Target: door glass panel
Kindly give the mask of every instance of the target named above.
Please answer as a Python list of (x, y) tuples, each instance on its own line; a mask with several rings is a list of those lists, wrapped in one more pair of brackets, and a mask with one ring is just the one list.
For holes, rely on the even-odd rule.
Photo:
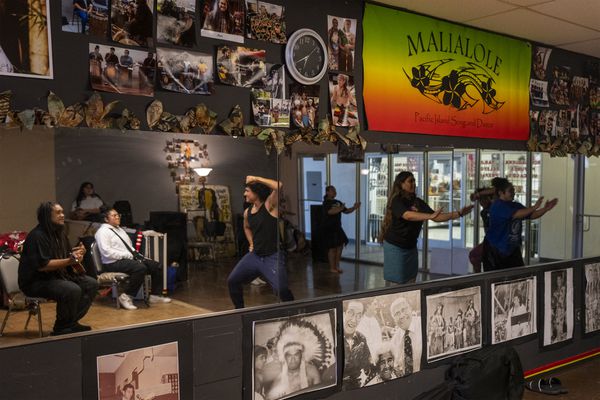
[[(302, 184), (302, 196), (300, 200), (301, 209), (303, 212), (303, 221), (305, 234), (307, 239), (311, 239), (311, 205), (322, 205), (326, 182), (326, 161), (325, 156), (305, 156), (301, 158)], [(319, 212), (313, 210), (312, 219), (320, 217), (314, 214)]]
[(597, 200), (600, 196), (600, 160), (596, 157), (585, 158), (585, 191), (583, 223), (583, 256), (587, 257), (600, 256), (600, 201)]
[[(331, 180), (328, 184), (336, 187), (337, 194), (336, 198), (340, 201), (344, 203), (347, 208), (351, 208), (356, 201), (356, 163), (338, 163), (337, 154), (331, 154), (330, 172)], [(343, 248), (342, 257), (353, 259), (355, 258), (356, 232), (356, 218), (354, 213), (350, 214), (342, 214), (342, 227), (349, 240), (348, 245)]]

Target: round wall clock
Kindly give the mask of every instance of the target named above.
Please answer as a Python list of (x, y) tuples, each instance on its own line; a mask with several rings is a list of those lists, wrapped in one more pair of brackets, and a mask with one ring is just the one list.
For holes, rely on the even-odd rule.
[(311, 85), (320, 81), (327, 71), (327, 56), (325, 44), (321, 37), (313, 30), (308, 29), (300, 29), (292, 34), (288, 40), (285, 51), (285, 59), (288, 70), (293, 78), (300, 83), (307, 85)]

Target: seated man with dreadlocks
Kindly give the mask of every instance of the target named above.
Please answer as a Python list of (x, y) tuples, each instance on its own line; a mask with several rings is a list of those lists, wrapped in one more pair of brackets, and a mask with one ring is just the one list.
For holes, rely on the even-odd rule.
[(57, 301), (56, 318), (52, 335), (59, 335), (91, 330), (90, 326), (82, 325), (78, 321), (86, 315), (96, 294), (98, 287), (97, 281), (83, 273), (77, 273), (77, 267), (81, 267), (81, 262), (85, 253), (85, 247), (80, 243), (75, 247), (70, 247), (65, 231), (65, 217), (63, 208), (56, 202), (45, 202), (38, 207), (37, 214), (38, 225), (28, 234), (23, 246), (23, 250), (20, 260), (18, 274), (19, 287), (27, 296), (51, 299)]

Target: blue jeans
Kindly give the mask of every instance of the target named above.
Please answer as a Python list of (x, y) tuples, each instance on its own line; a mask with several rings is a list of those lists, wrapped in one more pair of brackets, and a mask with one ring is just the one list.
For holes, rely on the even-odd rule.
[(74, 11), (79, 17), (81, 21), (82, 29), (81, 33), (85, 33), (87, 24), (88, 24), (89, 18), (89, 14), (86, 12), (78, 9)]
[(285, 266), (285, 256), (281, 253), (275, 253), (269, 256), (263, 257), (259, 256), (252, 252), (249, 252), (238, 262), (229, 276), (227, 282), (231, 299), (236, 308), (244, 308), (243, 291), (243, 284), (249, 283), (258, 277), (262, 277), (270, 284), (274, 291), (279, 296), (282, 301), (291, 301), (295, 299), (288, 287), (287, 273)]

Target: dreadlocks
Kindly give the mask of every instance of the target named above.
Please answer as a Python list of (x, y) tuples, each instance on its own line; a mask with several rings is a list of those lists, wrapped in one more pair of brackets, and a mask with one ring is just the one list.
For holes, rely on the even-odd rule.
[(58, 205), (58, 203), (49, 201), (47, 202), (41, 203), (37, 210), (37, 217), (38, 223), (42, 230), (45, 232), (49, 239), (51, 252), (51, 257), (57, 259), (66, 258), (69, 252), (69, 246), (67, 237), (63, 227), (52, 222), (52, 214), (54, 207)]

